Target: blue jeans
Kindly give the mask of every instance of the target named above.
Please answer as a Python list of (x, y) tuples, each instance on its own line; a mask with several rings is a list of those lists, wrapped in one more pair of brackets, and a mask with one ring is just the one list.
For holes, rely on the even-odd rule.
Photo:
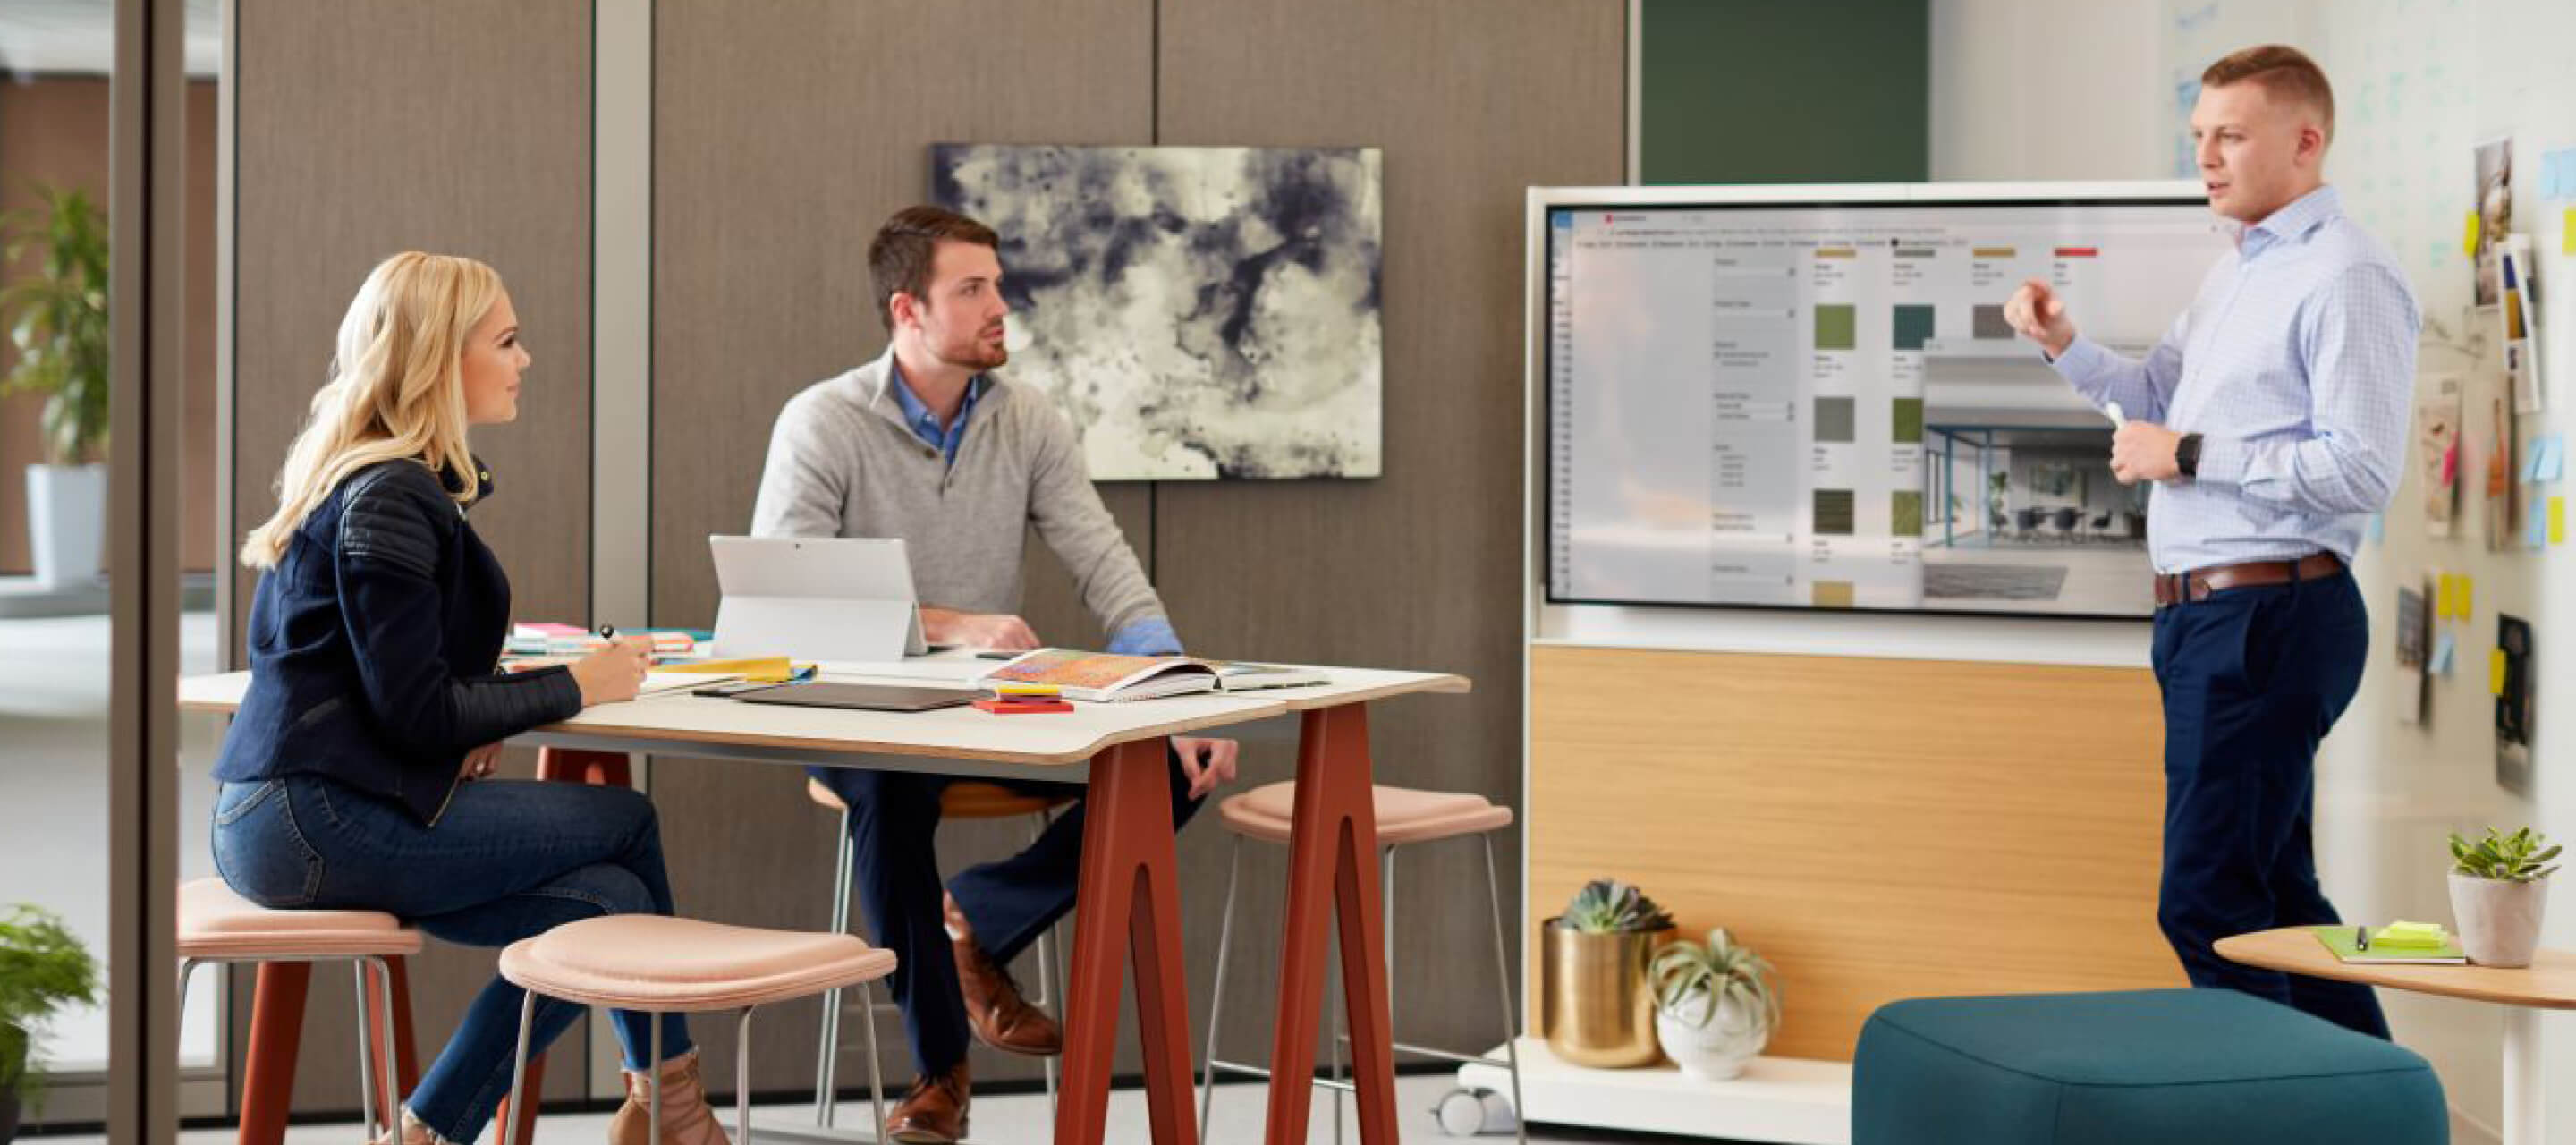
[[(645, 795), (623, 788), (549, 782), (485, 781), (461, 783), (435, 826), (423, 826), (400, 805), (319, 776), (223, 784), (216, 803), (212, 836), (215, 863), (227, 884), (250, 901), (269, 908), (363, 909), (389, 912), (448, 943), (495, 948), (577, 920), (622, 913), (674, 913), (654, 810)], [(509, 1092), (523, 992), (497, 975), (478, 996), (405, 1105), (431, 1130), (459, 1145), (472, 1142)], [(651, 1014), (611, 1011), (629, 1069), (644, 1070), (650, 1050)], [(531, 1030), (531, 1055), (545, 1047), (583, 1013), (584, 1006), (540, 998)], [(663, 1017), (664, 1057), (686, 1054), (692, 1045), (681, 1017)]]
[(2381, 1038), (2390, 1036), (2382, 1011), (2369, 987), (2253, 968), (2217, 956), (2213, 942), (2231, 935), (2284, 926), (2341, 922), (2316, 878), (2312, 840), (2313, 762), (2318, 745), (2357, 691), (2367, 649), (2367, 615), (2352, 576), (2342, 573), (2301, 583), (2236, 589), (2160, 609), (2154, 619), (2153, 666), (2164, 699), (2166, 800), (2159, 921), (2194, 986), (2236, 988)]
[[(942, 883), (934, 847), (942, 791), (955, 779), (949, 776), (818, 766), (807, 771), (833, 789), (849, 806), (855, 880), (875, 943), (899, 958), (889, 985), (906, 1023), (917, 1068), (922, 1076), (942, 1076), (966, 1058), (971, 1035), (953, 950), (943, 922)], [(1014, 856), (968, 869), (945, 885), (975, 933), (978, 945), (997, 963), (1007, 964), (1075, 906), (1086, 817), (1084, 801), (1076, 800), (1035, 841)], [(1192, 819), (1203, 801), (1188, 798), (1188, 780), (1176, 751), (1167, 750), (1174, 829)], [(1010, 779), (1000, 785), (1031, 795), (1081, 795), (1082, 785)]]

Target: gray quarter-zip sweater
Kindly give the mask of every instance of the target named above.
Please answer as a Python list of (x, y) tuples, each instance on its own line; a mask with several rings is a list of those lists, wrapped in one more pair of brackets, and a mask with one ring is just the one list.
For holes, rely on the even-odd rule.
[(1087, 607), (1111, 634), (1140, 619), (1165, 617), (1165, 611), (1119, 527), (1090, 482), (1076, 437), (1066, 417), (1041, 392), (1021, 388), (990, 372), (953, 465), (907, 425), (893, 386), (891, 350), (873, 362), (807, 388), (787, 403), (776, 422), (754, 511), (753, 535), (888, 538), (904, 539), (917, 592), (923, 605), (987, 614), (1016, 614), (1023, 598), (1021, 571), (1026, 532), (1032, 525), (1070, 570)]

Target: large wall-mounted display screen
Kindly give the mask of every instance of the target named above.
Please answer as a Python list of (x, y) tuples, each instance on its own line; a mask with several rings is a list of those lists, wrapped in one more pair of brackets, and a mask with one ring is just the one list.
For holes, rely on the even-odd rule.
[(2050, 282), (2085, 336), (2138, 355), (2175, 324), (2231, 240), (2199, 198), (1800, 202), (1550, 202), (1534, 197), (1546, 249), (1536, 285), (1547, 332), (1536, 363), (1544, 389), (1546, 589), (1550, 602), (1940, 611), (2118, 617), (2150, 614), (2151, 572), (2144, 552), (2146, 488), (2118, 485), (2108, 468), (2111, 423), (2071, 390), (2003, 321), (2003, 305), (2024, 279)]

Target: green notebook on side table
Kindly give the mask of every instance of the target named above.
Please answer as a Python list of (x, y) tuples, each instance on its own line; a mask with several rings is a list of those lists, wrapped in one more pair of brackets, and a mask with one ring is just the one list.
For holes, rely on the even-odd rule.
[(2455, 936), (2447, 936), (2440, 946), (2399, 946), (2375, 942), (2367, 949), (2358, 949), (2356, 941), (2360, 927), (2348, 926), (2311, 926), (2311, 931), (2326, 948), (2346, 963), (2390, 965), (2419, 964), (2444, 965), (2465, 965), (2468, 961)]

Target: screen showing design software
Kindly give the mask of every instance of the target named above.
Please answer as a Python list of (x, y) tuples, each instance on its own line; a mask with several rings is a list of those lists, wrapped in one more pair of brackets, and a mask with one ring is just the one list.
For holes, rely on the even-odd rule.
[(2175, 323), (2231, 240), (2203, 202), (2187, 201), (1778, 204), (1551, 207), (1546, 224), (1547, 593), (1552, 602), (2142, 616), (2152, 613), (2144, 524), (2148, 489), (2119, 485), (2107, 467), (2112, 427), (2003, 322), (2003, 304), (2024, 279), (2050, 282), (2082, 333), (2116, 351), (2139, 356)]

